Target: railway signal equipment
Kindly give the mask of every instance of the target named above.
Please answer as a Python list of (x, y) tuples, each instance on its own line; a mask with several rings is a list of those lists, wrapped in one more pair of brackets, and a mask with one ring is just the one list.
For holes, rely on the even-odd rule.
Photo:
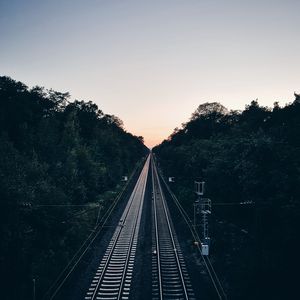
[(204, 190), (205, 182), (203, 181), (196, 181), (194, 182), (195, 186), (195, 191), (196, 195), (200, 196), (204, 195)]
[(209, 255), (209, 251), (210, 239), (208, 235), (209, 234), (208, 225), (209, 225), (208, 221), (208, 217), (211, 213), (211, 200), (207, 198), (201, 198), (204, 194), (205, 188), (205, 182), (203, 181), (195, 181), (195, 192), (197, 196), (197, 198), (195, 202), (194, 203), (194, 228), (196, 228), (196, 215), (201, 215), (201, 224), (202, 230), (201, 249), (202, 255)]

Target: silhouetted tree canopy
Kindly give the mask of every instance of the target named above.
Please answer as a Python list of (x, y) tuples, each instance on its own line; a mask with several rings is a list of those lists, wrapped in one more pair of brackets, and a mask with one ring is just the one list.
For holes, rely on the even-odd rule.
[[(294, 248), (300, 228), (300, 211), (299, 207), (300, 191), (300, 106), (299, 95), (295, 94), (295, 101), (281, 108), (275, 101), (273, 109), (260, 106), (256, 100), (247, 105), (244, 111), (229, 111), (218, 103), (207, 103), (200, 105), (192, 115), (191, 119), (180, 128), (176, 128), (169, 138), (153, 149), (166, 176), (173, 176), (177, 179), (174, 187), (183, 205), (192, 216), (193, 200), (193, 181), (200, 178), (206, 182), (207, 197), (211, 198), (213, 203), (232, 203), (227, 206), (213, 206), (213, 211), (221, 219), (236, 224), (250, 232), (253, 239), (251, 244), (252, 254), (245, 262), (245, 257), (231, 257), (230, 256), (231, 249), (212, 247), (212, 251), (217, 252), (216, 257), (230, 257), (231, 261), (231, 266), (223, 266), (221, 273), (231, 268), (231, 272), (226, 280), (232, 291), (230, 299), (265, 299), (269, 298), (286, 299), (292, 293), (291, 284), (297, 276), (293, 272), (292, 266), (297, 259)], [(222, 234), (217, 236), (212, 233), (213, 244), (222, 239)], [(246, 208), (238, 203), (246, 201), (254, 203)], [(273, 288), (275, 283), (281, 290)]]
[[(122, 121), (116, 116), (104, 114), (93, 102), (78, 101), (70, 102), (70, 95), (38, 87), (29, 88), (25, 85), (8, 77), (0, 77), (0, 238), (1, 244), (0, 251), (1, 299), (31, 299), (32, 278), (39, 277), (38, 292), (44, 291), (66, 263), (90, 230), (90, 215), (82, 214), (74, 220), (74, 211), (66, 208), (37, 209), (38, 205), (70, 205), (99, 203), (101, 197), (117, 187), (122, 175), (131, 173), (137, 163), (148, 151), (141, 137), (137, 137), (125, 131)], [(71, 223), (64, 221), (73, 218)], [(14, 288), (17, 281), (19, 288)]]

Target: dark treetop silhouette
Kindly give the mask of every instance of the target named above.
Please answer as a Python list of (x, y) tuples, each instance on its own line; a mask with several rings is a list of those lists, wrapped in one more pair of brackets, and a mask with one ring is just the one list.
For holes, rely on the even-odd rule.
[[(6, 77), (0, 77), (0, 244), (0, 281), (1, 299), (31, 299), (32, 279), (37, 277), (37, 289), (40, 294), (45, 291), (88, 234), (95, 217), (95, 210), (86, 212), (72, 209), (70, 205), (82, 205), (99, 202), (99, 198), (109, 201), (109, 191), (115, 188), (122, 175), (130, 173), (137, 162), (148, 150), (143, 144), (143, 139), (132, 135), (123, 129), (121, 120), (114, 116), (104, 114), (94, 103), (81, 101), (69, 102), (69, 94), (36, 87), (30, 89), (23, 84)], [(45, 207), (41, 205), (65, 205), (66, 207)]]
[[(295, 246), (298, 242), (300, 223), (299, 201), (300, 197), (300, 108), (299, 95), (295, 94), (296, 98), (294, 102), (282, 107), (275, 103), (273, 109), (259, 106), (258, 101), (253, 101), (242, 111), (229, 111), (218, 103), (208, 103), (200, 105), (191, 118), (181, 129), (176, 128), (169, 138), (153, 149), (165, 174), (176, 178), (176, 183), (173, 187), (185, 207), (192, 215), (193, 201), (193, 181), (199, 177), (206, 181), (207, 195), (213, 201), (213, 241), (212, 254), (220, 275), (223, 274), (223, 279), (228, 287), (228, 295), (230, 299), (292, 299), (296, 287), (295, 262), (298, 258)], [(249, 234), (241, 237), (236, 232), (232, 232), (232, 223)], [(238, 205), (242, 202), (249, 202), (253, 205)], [(224, 203), (219, 206), (214, 203)]]

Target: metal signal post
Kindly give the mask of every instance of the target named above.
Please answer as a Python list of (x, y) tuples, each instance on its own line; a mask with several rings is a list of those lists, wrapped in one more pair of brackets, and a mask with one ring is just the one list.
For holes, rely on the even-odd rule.
[(205, 182), (203, 181), (195, 181), (195, 192), (197, 196), (197, 198), (195, 202), (194, 203), (194, 227), (196, 230), (196, 215), (200, 215), (201, 219), (202, 235), (201, 247), (202, 255), (209, 255), (209, 250), (210, 240), (208, 227), (209, 225), (208, 221), (208, 217), (211, 213), (211, 199), (200, 197), (204, 195), (205, 187)]

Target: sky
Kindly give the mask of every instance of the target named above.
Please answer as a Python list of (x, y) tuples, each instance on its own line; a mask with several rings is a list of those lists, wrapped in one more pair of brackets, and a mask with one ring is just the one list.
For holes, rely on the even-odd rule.
[(31, 87), (37, 85), (63, 92), (70, 92), (72, 99), (94, 101), (106, 114), (113, 114), (122, 119), (126, 130), (138, 136), (144, 136), (146, 145), (152, 147), (168, 137), (174, 129), (188, 120), (200, 103), (218, 101), (229, 109), (242, 109), (253, 100), (258, 98), (259, 104), (271, 107), (276, 100), (282, 105), (293, 100), (293, 91), (300, 92), (300, 29), (299, 22), (300, 0), (294, 0), (205, 0), (10, 0), (0, 0), (0, 75), (9, 76)]

